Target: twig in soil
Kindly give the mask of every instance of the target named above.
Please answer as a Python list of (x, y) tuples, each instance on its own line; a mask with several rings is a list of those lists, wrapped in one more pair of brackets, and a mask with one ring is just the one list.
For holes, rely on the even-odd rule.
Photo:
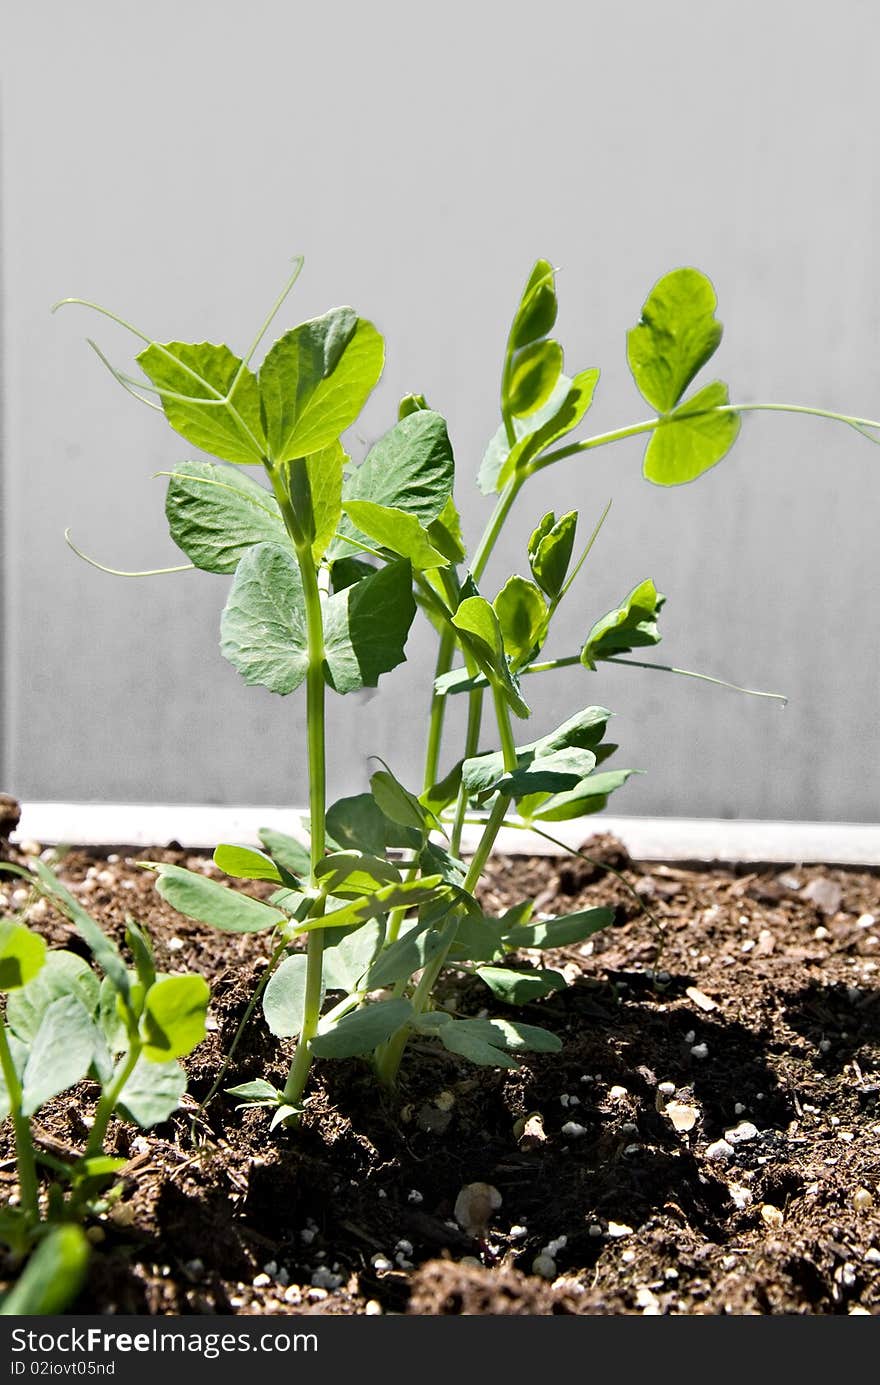
[(219, 1072), (207, 1095), (200, 1104), (198, 1110), (200, 1114), (204, 1112), (219, 1090), (225, 1078), (241, 1038), (261, 996), (273, 972), (280, 961), (288, 945), (286, 938), (281, 942), (273, 953), (267, 966), (247, 1006)]

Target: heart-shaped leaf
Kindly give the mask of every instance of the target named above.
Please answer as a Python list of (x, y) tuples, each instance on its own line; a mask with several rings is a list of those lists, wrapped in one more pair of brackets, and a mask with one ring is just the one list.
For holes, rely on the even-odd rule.
[(187, 1086), (187, 1078), (184, 1070), (176, 1060), (161, 1063), (151, 1061), (142, 1054), (125, 1085), (118, 1104), (118, 1109), (136, 1124), (145, 1129), (167, 1120), (179, 1106)]
[(244, 933), (257, 932), (286, 922), (286, 915), (259, 900), (175, 865), (142, 863), (157, 873), (156, 887), (160, 895), (179, 912), (188, 917), (224, 931)]
[(271, 1033), (277, 1037), (284, 1038), (298, 1036), (302, 1029), (305, 1005), (307, 958), (304, 953), (295, 953), (284, 959), (270, 977), (263, 994), (262, 1001), (263, 1013)]
[(147, 991), (140, 1026), (141, 1036), (144, 1042), (143, 1056), (155, 1063), (163, 1063), (189, 1054), (205, 1037), (207, 1008), (210, 998), (210, 989), (203, 977), (196, 975), (178, 975), (164, 978), (155, 982)]
[(721, 461), (733, 445), (740, 431), (740, 416), (736, 411), (716, 412), (729, 406), (728, 387), (720, 382), (713, 382), (691, 397), (661, 420), (651, 435), (644, 455), (643, 472), (646, 479), (656, 484), (666, 486), (685, 484), (694, 480)]
[(42, 938), (23, 925), (7, 920), (0, 923), (0, 992), (7, 993), (17, 991), (38, 975), (44, 965), (46, 956), (46, 944)]
[(85, 960), (70, 952), (60, 950), (47, 952), (42, 970), (25, 986), (9, 994), (6, 1013), (7, 1022), (12, 1033), (24, 1042), (31, 1043), (37, 1033), (45, 1011), (52, 1002), (66, 995), (75, 995), (84, 1005), (89, 1015), (94, 1018), (97, 1012), (100, 989), (99, 979)]
[(644, 304), (640, 322), (627, 333), (627, 358), (636, 383), (645, 400), (660, 413), (668, 413), (678, 404), (689, 384), (714, 353), (722, 339), (723, 327), (715, 316), (717, 300), (713, 286), (705, 275), (693, 268), (679, 268), (666, 275), (655, 284)]
[(539, 588), (533, 583), (518, 575), (511, 576), (496, 597), (493, 606), (499, 621), (505, 650), (514, 671), (520, 669), (539, 649), (545, 637), (548, 621), (548, 612), (546, 603)]

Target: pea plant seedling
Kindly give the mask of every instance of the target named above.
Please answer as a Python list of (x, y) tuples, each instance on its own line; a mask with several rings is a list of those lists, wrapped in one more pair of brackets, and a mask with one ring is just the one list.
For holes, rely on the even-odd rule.
[[(445, 968), (478, 977), (508, 1013), (565, 986), (561, 973), (517, 962), (518, 951), (577, 943), (612, 922), (611, 910), (593, 909), (557, 918), (536, 917), (530, 900), (497, 919), (485, 916), (476, 897), (481, 876), (501, 825), (529, 826), (550, 836), (553, 823), (598, 812), (633, 771), (602, 767), (616, 748), (605, 739), (610, 711), (587, 705), (548, 735), (520, 744), (513, 722), (529, 718), (532, 676), (575, 664), (595, 669), (655, 645), (663, 597), (650, 578), (641, 578), (619, 605), (592, 624), (579, 650), (559, 659), (540, 659), (551, 624), (589, 553), (605, 514), (577, 551), (578, 511), (541, 516), (517, 571), (490, 600), (479, 587), (510, 510), (529, 479), (557, 462), (636, 435), (645, 436), (644, 475), (661, 487), (690, 483), (723, 459), (737, 438), (743, 411), (775, 408), (838, 419), (876, 440), (877, 422), (792, 404), (733, 404), (720, 380), (688, 391), (722, 339), (714, 288), (696, 268), (677, 268), (654, 285), (627, 340), (628, 365), (651, 416), (613, 431), (571, 442), (593, 401), (599, 370), (564, 374), (562, 346), (550, 336), (558, 314), (554, 270), (540, 259), (530, 274), (512, 322), (501, 372), (501, 421), (479, 468), (479, 489), (497, 499), (481, 541), (468, 556), (454, 497), (455, 463), (445, 421), (419, 394), (401, 400), (398, 420), (354, 466), (340, 440), (356, 419), (383, 371), (383, 341), (375, 327), (346, 306), (295, 327), (275, 341), (256, 370), (253, 357), (301, 270), (301, 261), (243, 359), (224, 345), (160, 342), (94, 304), (70, 298), (119, 322), (141, 340), (140, 379), (118, 369), (91, 343), (120, 385), (164, 414), (179, 435), (217, 460), (186, 460), (169, 472), (166, 511), (172, 537), (193, 567), (233, 577), (221, 624), (221, 651), (246, 680), (286, 697), (305, 683), (309, 782), (308, 847), (270, 828), (261, 833), (262, 851), (229, 843), (218, 846), (213, 860), (229, 877), (275, 884), (269, 902), (170, 864), (153, 865), (160, 894), (182, 913), (224, 931), (272, 933), (275, 946), (258, 995), (271, 1032), (298, 1041), (284, 1088), (259, 1079), (230, 1089), (241, 1101), (270, 1107), (273, 1125), (296, 1123), (313, 1059), (370, 1055), (382, 1082), (394, 1085), (409, 1036), (418, 1034), (475, 1063), (515, 1067), (522, 1052), (555, 1052), (561, 1041), (545, 1029), (510, 1018), (459, 1017), (437, 1004), (437, 982)], [(406, 787), (385, 764), (373, 774), (367, 791), (326, 804), (325, 698), (375, 685), (404, 659), (408, 632), (419, 607), (436, 630), (439, 644), (430, 695), (423, 783)], [(467, 696), (465, 740), (452, 764), (441, 765), (448, 699)], [(469, 864), (461, 861), (462, 829), (475, 818), (482, 830)], [(494, 713), (493, 749), (482, 749), (485, 695)], [(247, 467), (261, 468), (267, 485), (250, 478)]]
[[(111, 1117), (123, 1117), (145, 1129), (167, 1119), (180, 1103), (188, 1082), (180, 1061), (204, 1038), (209, 987), (198, 975), (158, 976), (148, 936), (130, 919), (125, 937), (135, 962), (134, 972), (128, 969), (119, 950), (43, 861), (37, 860), (32, 871), (5, 862), (0, 869), (19, 876), (69, 920), (90, 951), (101, 976), (80, 956), (69, 950), (48, 950), (42, 937), (18, 920), (0, 921), (0, 991), (6, 998), (5, 1014), (0, 1019), (0, 1119), (12, 1118), (20, 1195), (19, 1204), (0, 1209), (0, 1239), (21, 1257), (39, 1242), (31, 1275), (27, 1271), (0, 1309), (3, 1313), (60, 1311), (74, 1295), (81, 1280), (88, 1248), (78, 1226), (85, 1215), (107, 1207), (108, 1190), (127, 1159), (106, 1155), (104, 1145)], [(49, 1101), (89, 1077), (100, 1091), (82, 1157), (66, 1162), (34, 1143), (34, 1119)], [(38, 1162), (51, 1173), (44, 1209), (41, 1205)], [(52, 1276), (52, 1291), (46, 1299), (46, 1274)]]

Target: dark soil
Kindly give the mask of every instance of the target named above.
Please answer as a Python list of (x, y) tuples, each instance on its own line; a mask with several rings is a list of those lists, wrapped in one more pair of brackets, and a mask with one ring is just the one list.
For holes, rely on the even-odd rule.
[[(600, 836), (584, 849), (622, 871), (623, 880), (584, 861), (515, 858), (492, 861), (482, 895), (487, 912), (536, 895), (539, 910), (563, 913), (602, 903), (615, 907), (615, 925), (586, 944), (543, 956), (574, 983), (523, 1015), (562, 1036), (562, 1054), (530, 1059), (515, 1073), (474, 1068), (428, 1043), (409, 1046), (397, 1094), (382, 1093), (360, 1062), (316, 1064), (309, 1111), (299, 1132), (268, 1132), (268, 1119), (222, 1095), (200, 1110), (268, 955), (260, 936), (217, 935), (171, 912), (130, 853), (69, 852), (60, 875), (118, 940), (129, 913), (149, 927), (162, 971), (200, 970), (214, 990), (209, 1035), (190, 1060), (191, 1094), (175, 1120), (147, 1134), (115, 1124), (110, 1145), (127, 1157), (121, 1199), (89, 1228), (95, 1247), (88, 1284), (74, 1311), (156, 1314), (302, 1313), (531, 1314), (880, 1314), (880, 875), (825, 867), (678, 868), (629, 862), (620, 844)], [(46, 1152), (71, 1156), (80, 1150), (93, 1096), (87, 1085), (41, 1111), (36, 1135)], [(249, 1026), (225, 1084), (285, 1074), (291, 1048), (272, 1039), (259, 1016)], [(462, 1230), (453, 1213), (462, 1187), (489, 1183), (503, 1199), (480, 1236)], [(83, 948), (61, 917), (0, 884), (7, 911), (23, 909), (52, 944)], [(446, 998), (462, 1012), (478, 1012), (489, 996), (481, 982), (452, 976)], [(16, 1191), (8, 1127), (0, 1154), (2, 1197)], [(137, 853), (214, 871), (204, 857), (177, 850)]]

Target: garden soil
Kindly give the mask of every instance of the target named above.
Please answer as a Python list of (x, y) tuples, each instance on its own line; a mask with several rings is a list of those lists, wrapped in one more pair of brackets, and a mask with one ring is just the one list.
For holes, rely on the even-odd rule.
[[(562, 1037), (561, 1054), (530, 1057), (515, 1071), (475, 1068), (428, 1041), (409, 1044), (397, 1092), (382, 1091), (362, 1061), (316, 1063), (307, 1114), (300, 1130), (270, 1133), (265, 1113), (241, 1110), (222, 1092), (202, 1106), (269, 957), (264, 937), (218, 934), (178, 916), (162, 901), (131, 850), (68, 851), (59, 863), (61, 877), (120, 943), (127, 915), (147, 925), (162, 971), (204, 973), (213, 990), (208, 1037), (189, 1059), (190, 1093), (176, 1118), (148, 1133), (114, 1123), (109, 1148), (127, 1158), (117, 1201), (88, 1228), (94, 1246), (88, 1283), (72, 1311), (148, 1314), (317, 1314), (740, 1315), (880, 1313), (880, 873), (823, 866), (715, 867), (634, 863), (615, 839), (596, 835), (584, 844), (587, 859), (497, 858), (490, 863), (481, 893), (487, 913), (536, 895), (538, 911), (559, 914), (603, 904), (614, 908), (615, 924), (586, 943), (520, 961), (562, 970), (571, 986), (520, 1013)], [(95, 1093), (86, 1084), (40, 1111), (37, 1144), (48, 1155), (73, 1158), (82, 1148)], [(292, 1045), (272, 1039), (258, 1013), (247, 1027), (223, 1086), (264, 1076), (282, 1083)], [(7, 911), (23, 909), (52, 945), (84, 950), (67, 923), (43, 902), (25, 904), (17, 882), (0, 884)], [(441, 999), (462, 1014), (503, 1010), (477, 978), (451, 975)], [(209, 858), (172, 847), (136, 854), (216, 874)], [(0, 1151), (0, 1199), (16, 1194), (16, 1174), (7, 1122)]]

